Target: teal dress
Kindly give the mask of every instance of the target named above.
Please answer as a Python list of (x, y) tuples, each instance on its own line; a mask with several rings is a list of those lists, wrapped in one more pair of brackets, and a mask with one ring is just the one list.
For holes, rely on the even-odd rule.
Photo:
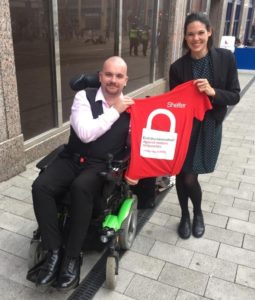
[[(188, 150), (186, 158), (183, 166), (182, 171), (189, 173), (200, 174), (209, 173), (214, 171), (220, 149), (222, 134), (222, 124), (218, 124), (213, 115), (212, 111), (208, 111), (205, 115), (204, 120), (201, 122), (194, 118), (192, 131)], [(192, 69), (193, 79), (206, 78), (213, 87), (213, 68), (210, 56), (208, 53), (206, 56), (200, 59), (192, 59)]]

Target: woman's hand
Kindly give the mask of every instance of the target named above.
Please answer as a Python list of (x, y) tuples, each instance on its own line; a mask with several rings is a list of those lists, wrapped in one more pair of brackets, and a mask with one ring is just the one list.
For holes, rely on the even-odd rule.
[(197, 79), (192, 82), (197, 86), (197, 87), (200, 92), (204, 92), (205, 94), (209, 96), (214, 97), (216, 93), (214, 89), (214, 87), (213, 89), (207, 79)]
[(126, 176), (125, 175), (126, 182), (130, 185), (135, 185), (140, 181), (138, 180), (132, 179)]

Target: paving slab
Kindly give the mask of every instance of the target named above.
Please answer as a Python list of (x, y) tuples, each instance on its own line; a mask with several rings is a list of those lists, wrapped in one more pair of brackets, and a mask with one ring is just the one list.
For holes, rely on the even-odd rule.
[(160, 282), (183, 289), (189, 292), (198, 294), (199, 295), (204, 295), (205, 290), (206, 288), (209, 276), (200, 272), (195, 271), (179, 266), (173, 264), (167, 263), (161, 273), (159, 279)]
[(176, 299), (176, 294), (177, 296), (178, 289), (167, 284), (162, 283), (158, 281), (145, 277), (138, 275), (136, 275), (133, 279), (125, 292), (125, 295), (129, 296), (135, 299), (148, 300), (153, 300), (157, 299), (164, 300), (172, 300)]
[(248, 300), (254, 300), (255, 298), (255, 290), (250, 288), (245, 287), (241, 285), (236, 284), (216, 278), (210, 278), (206, 291), (205, 296), (211, 299), (215, 299), (216, 300), (220, 299), (229, 300), (227, 299), (235, 300), (239, 300), (243, 299)]
[(195, 254), (189, 267), (190, 269), (198, 271), (209, 275), (209, 277), (215, 277), (223, 279), (229, 281), (234, 282), (236, 276), (237, 268), (237, 264), (221, 259), (212, 257), (207, 255), (196, 253)]
[[(255, 91), (255, 80), (237, 105), (224, 121), (222, 146), (218, 161), (214, 172), (200, 176), (203, 193), (202, 209), (204, 213), (206, 228), (204, 236), (200, 239), (192, 237), (187, 240), (181, 240), (177, 234), (177, 228), (180, 220), (181, 212), (175, 187), (168, 191), (161, 203), (154, 211), (150, 218), (137, 236), (131, 249), (125, 252), (120, 261), (119, 275), (117, 277), (117, 285), (114, 291), (107, 290), (104, 283), (93, 298), (97, 300), (142, 300), (146, 299), (203, 300), (225, 300), (255, 299), (255, 117), (254, 95)], [(34, 284), (26, 280), (27, 266), (27, 253), (33, 230), (37, 227), (32, 205), (31, 184), (38, 174), (35, 161), (29, 164), (25, 171), (7, 181), (0, 183), (0, 300), (67, 300), (73, 292), (61, 293), (52, 288), (36, 288)], [(82, 279), (89, 273), (102, 254), (95, 251), (87, 251), (81, 270)], [(255, 76), (255, 72), (240, 72), (241, 85), (243, 89)], [(192, 206), (189, 201), (189, 210), (192, 218)]]

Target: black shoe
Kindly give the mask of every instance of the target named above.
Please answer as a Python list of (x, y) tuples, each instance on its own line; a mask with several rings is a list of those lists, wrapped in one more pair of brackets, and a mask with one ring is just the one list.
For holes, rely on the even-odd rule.
[(201, 215), (194, 215), (192, 228), (192, 232), (194, 237), (198, 238), (202, 237), (205, 231), (205, 227), (202, 213)]
[(56, 280), (59, 269), (61, 262), (62, 256), (62, 252), (59, 248), (58, 250), (49, 250), (47, 254), (45, 262), (42, 264), (39, 270), (36, 280), (36, 285), (42, 285), (47, 286), (51, 284)]
[(57, 289), (62, 290), (69, 290), (77, 287), (79, 283), (80, 277), (80, 273), (81, 259), (80, 257), (74, 258), (66, 256), (62, 264), (57, 283)]
[(27, 274), (26, 279), (34, 283), (36, 283), (37, 278), (40, 271), (40, 269), (42, 265), (45, 261), (46, 260), (43, 260), (41, 261), (30, 269), (29, 269)]
[(190, 237), (191, 233), (191, 226), (190, 217), (189, 215), (185, 215), (181, 217), (180, 223), (178, 228), (178, 232), (179, 236), (183, 239), (188, 239)]

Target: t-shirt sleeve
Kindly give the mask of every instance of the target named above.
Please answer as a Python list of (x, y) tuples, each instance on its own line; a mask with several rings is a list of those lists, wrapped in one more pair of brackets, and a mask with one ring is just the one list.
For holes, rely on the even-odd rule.
[(196, 99), (196, 101), (194, 101), (194, 117), (201, 121), (202, 121), (206, 112), (207, 111), (212, 109), (212, 105), (210, 101), (208, 96), (205, 94), (198, 91)]

